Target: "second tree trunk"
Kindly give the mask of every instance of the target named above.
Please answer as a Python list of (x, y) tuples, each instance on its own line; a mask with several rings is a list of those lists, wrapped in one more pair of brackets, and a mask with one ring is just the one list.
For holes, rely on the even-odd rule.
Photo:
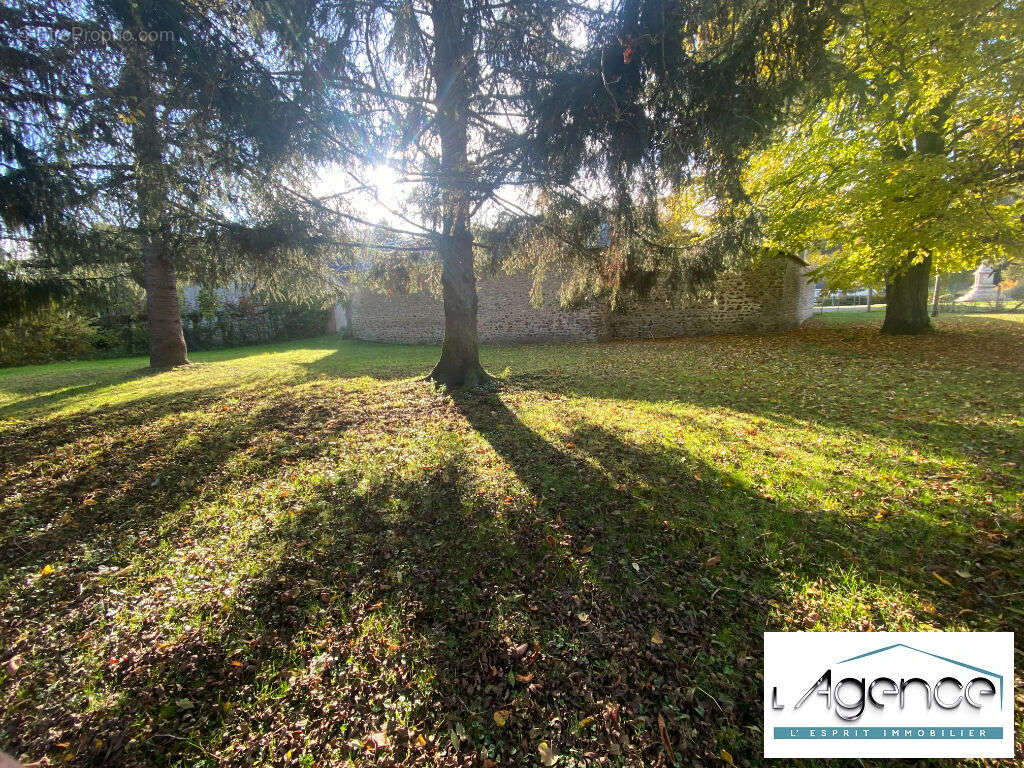
[(452, 232), (439, 247), (442, 264), (442, 282), (445, 326), (440, 359), (429, 377), (441, 384), (452, 387), (471, 387), (485, 382), (488, 378), (479, 361), (477, 326), (477, 295), (473, 265), (472, 239), (467, 226), (463, 223)]
[(886, 280), (886, 306), (882, 332), (890, 334), (915, 334), (927, 332), (931, 327), (928, 310), (928, 285), (931, 266), (931, 256), (926, 256), (914, 264), (909, 260), (900, 271), (890, 274)]
[[(132, 51), (126, 75), (136, 101), (136, 112), (132, 128), (132, 140), (135, 159), (135, 182), (138, 223), (137, 240), (143, 268), (143, 286), (145, 290), (150, 362), (152, 368), (166, 368), (187, 364), (187, 350), (182, 328), (177, 292), (175, 269), (167, 247), (170, 232), (167, 223), (168, 188), (163, 165), (163, 144), (157, 121), (156, 100), (149, 73), (149, 53), (141, 42)], [(138, 30), (135, 39), (140, 41), (147, 38)]]
[(436, 122), (441, 144), (440, 180), (443, 228), (437, 247), (442, 267), (442, 282), (445, 324), (441, 355), (429, 378), (448, 387), (471, 387), (489, 380), (479, 361), (477, 326), (477, 296), (470, 225), (470, 199), (469, 190), (473, 187), (468, 160), (469, 59), (472, 55), (471, 42), (466, 29), (465, 9), (461, 0), (434, 0), (431, 11), (435, 40), (433, 72), (436, 90)]

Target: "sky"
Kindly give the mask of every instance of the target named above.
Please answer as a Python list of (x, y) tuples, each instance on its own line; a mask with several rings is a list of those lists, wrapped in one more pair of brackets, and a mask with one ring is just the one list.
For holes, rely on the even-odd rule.
[[(364, 181), (375, 186), (375, 190), (355, 191), (345, 196), (354, 213), (371, 222), (382, 222), (397, 227), (403, 224), (401, 218), (395, 215), (394, 211), (401, 211), (405, 200), (412, 188), (412, 184), (403, 184), (394, 169), (387, 165), (378, 165), (364, 173)], [(344, 193), (359, 188), (359, 182), (348, 173), (346, 169), (338, 165), (332, 165), (322, 170), (319, 175), (319, 180), (314, 186), (313, 190), (317, 198)]]
[[(408, 205), (408, 199), (415, 189), (415, 184), (404, 180), (393, 168), (386, 164), (380, 164), (358, 174), (364, 184), (374, 189), (360, 190), (360, 181), (344, 167), (340, 165), (327, 166), (319, 172), (319, 178), (313, 187), (314, 195), (321, 198), (333, 195), (343, 194), (353, 214), (371, 223), (382, 223), (400, 230), (417, 231), (419, 218), (414, 206)], [(527, 189), (512, 187), (501, 187), (496, 191), (503, 198), (522, 208), (532, 208), (533, 194)], [(476, 218), (480, 222), (499, 210), (493, 205), (485, 205)]]

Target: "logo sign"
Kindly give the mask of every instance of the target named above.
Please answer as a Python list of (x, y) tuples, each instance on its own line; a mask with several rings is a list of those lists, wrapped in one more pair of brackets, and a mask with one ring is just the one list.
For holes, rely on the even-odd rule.
[(978, 757), (1011, 758), (1014, 752), (1013, 633), (899, 633), (769, 632), (764, 634), (764, 674), (765, 758), (834, 757)]

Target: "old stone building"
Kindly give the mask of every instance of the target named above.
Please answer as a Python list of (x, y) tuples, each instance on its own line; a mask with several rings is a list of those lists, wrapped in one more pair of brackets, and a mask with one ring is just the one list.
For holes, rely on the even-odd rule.
[[(485, 343), (541, 342), (560, 341), (582, 342), (634, 338), (655, 338), (719, 333), (780, 331), (798, 326), (811, 315), (815, 288), (808, 282), (805, 269), (791, 259), (771, 258), (744, 272), (722, 274), (710, 299), (669, 302), (662, 300), (632, 301), (613, 310), (607, 304), (595, 303), (573, 311), (558, 306), (559, 279), (549, 276), (544, 285), (542, 306), (531, 305), (532, 276), (526, 271), (484, 277), (478, 281), (479, 310), (478, 321), (480, 340)], [(440, 343), (443, 333), (443, 311), (440, 297), (425, 293), (387, 295), (364, 290), (354, 295), (349, 319), (352, 338), (393, 343)]]

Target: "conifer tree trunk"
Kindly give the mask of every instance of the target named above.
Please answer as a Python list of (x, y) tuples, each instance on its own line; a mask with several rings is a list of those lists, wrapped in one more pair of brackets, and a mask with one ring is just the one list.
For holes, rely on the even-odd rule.
[(900, 271), (890, 274), (886, 279), (886, 306), (882, 332), (889, 334), (915, 334), (928, 332), (931, 327), (928, 311), (928, 284), (932, 261), (930, 256), (926, 256), (915, 264), (910, 263), (912, 257), (908, 257), (904, 266)]
[(168, 368), (188, 363), (177, 293), (175, 269), (167, 247), (166, 213), (168, 194), (162, 166), (163, 154), (156, 114), (155, 98), (148, 70), (148, 55), (140, 42), (128, 65), (136, 100), (136, 111), (133, 116), (132, 139), (135, 158), (135, 182), (138, 219), (138, 245), (143, 267), (143, 282), (146, 295), (146, 308), (150, 365), (154, 368)]
[(428, 377), (436, 382), (451, 387), (474, 386), (489, 380), (479, 361), (477, 326), (478, 306), (470, 225), (469, 169), (467, 160), (468, 138), (468, 73), (471, 39), (467, 31), (463, 0), (435, 0), (430, 8), (435, 38), (433, 72), (436, 90), (437, 126), (441, 141), (442, 234), (437, 247), (442, 266), (442, 288), (445, 325), (440, 359)]

